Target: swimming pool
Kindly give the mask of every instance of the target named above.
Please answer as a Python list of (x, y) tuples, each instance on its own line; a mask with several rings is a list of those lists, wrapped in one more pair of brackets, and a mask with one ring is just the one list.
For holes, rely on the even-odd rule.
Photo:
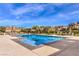
[(41, 45), (42, 44), (46, 44), (51, 42), (55, 42), (61, 40), (65, 39), (64, 38), (55, 36), (51, 36), (43, 35), (30, 34), (23, 34), (19, 36), (23, 38), (24, 39), (20, 41), (23, 43), (28, 44), (34, 46)]

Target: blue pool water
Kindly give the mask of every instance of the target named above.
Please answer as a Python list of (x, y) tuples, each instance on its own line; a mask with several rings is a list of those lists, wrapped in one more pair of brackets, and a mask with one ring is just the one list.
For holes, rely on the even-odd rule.
[(63, 40), (65, 38), (54, 36), (41, 35), (30, 34), (26, 35), (28, 34), (24, 35), (26, 34), (22, 35), (19, 36), (24, 38), (24, 39), (20, 41), (23, 43), (29, 44), (30, 45), (35, 46), (48, 43), (53, 42), (60, 41), (58, 40)]

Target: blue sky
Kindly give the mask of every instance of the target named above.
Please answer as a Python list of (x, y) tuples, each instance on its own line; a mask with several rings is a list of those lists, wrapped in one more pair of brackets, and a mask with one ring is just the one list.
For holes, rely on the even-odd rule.
[(71, 4), (67, 3), (25, 3), (27, 4), (23, 3), (3, 3), (5, 4), (1, 3), (0, 4), (0, 26), (11, 26), (26, 27), (30, 27), (34, 25), (36, 25), (43, 26), (41, 25), (46, 26), (53, 26), (62, 25), (66, 25), (70, 23), (79, 21), (79, 4), (75, 3), (76, 4), (69, 3)]

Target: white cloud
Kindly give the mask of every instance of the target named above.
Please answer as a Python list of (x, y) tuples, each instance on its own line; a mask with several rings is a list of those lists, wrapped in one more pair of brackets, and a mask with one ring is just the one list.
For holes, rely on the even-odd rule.
[[(39, 23), (48, 22), (49, 20), (49, 19), (41, 18), (40, 19), (34, 20), (14, 20), (8, 19), (0, 20), (0, 25), (5, 25), (6, 27), (6, 25), (10, 26), (13, 25), (17, 26), (18, 25), (28, 24), (31, 25), (29, 24)], [(50, 19), (51, 23), (52, 22), (57, 21), (54, 19)]]
[(28, 8), (26, 4), (25, 6), (23, 6), (17, 9), (12, 11), (12, 14), (15, 15), (20, 15), (28, 12), (32, 12), (33, 10), (33, 12), (40, 11), (44, 10), (43, 6), (40, 5), (32, 6), (29, 7), (28, 5)]
[(68, 14), (70, 15), (79, 14), (79, 10), (75, 10), (77, 11), (74, 11)]
[(71, 18), (66, 14), (60, 13), (56, 15), (55, 18), (59, 20), (69, 20)]

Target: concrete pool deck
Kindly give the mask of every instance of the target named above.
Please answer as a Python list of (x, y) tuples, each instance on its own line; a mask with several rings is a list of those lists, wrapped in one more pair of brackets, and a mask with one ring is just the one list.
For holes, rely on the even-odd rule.
[(0, 35), (0, 55), (1, 55), (5, 56), (3, 55), (11, 56), (22, 56), (26, 55), (28, 56), (31, 55), (29, 56), (35, 55), (33, 56), (37, 55), (28, 49), (26, 48), (25, 48), (22, 46), (18, 44), (11, 40), (11, 37), (7, 35), (3, 36), (4, 35)]
[(29, 49), (26, 45), (26, 47), (12, 40), (13, 39), (19, 39), (16, 37), (12, 37), (8, 35), (0, 35), (0, 55), (5, 56), (49, 56), (47, 55), (52, 56), (79, 56), (79, 37), (77, 36), (63, 36), (61, 37), (66, 37), (66, 39), (64, 40), (59, 41), (54, 43), (46, 44), (40, 47), (38, 47), (34, 49)]

